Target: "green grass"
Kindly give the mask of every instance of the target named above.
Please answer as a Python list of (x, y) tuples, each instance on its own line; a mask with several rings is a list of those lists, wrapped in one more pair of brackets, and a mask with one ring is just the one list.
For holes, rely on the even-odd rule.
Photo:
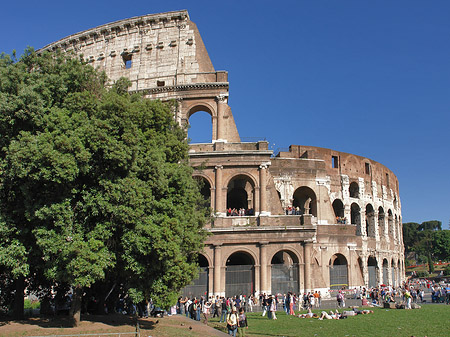
[[(425, 305), (420, 309), (409, 310), (373, 308), (374, 314), (360, 315), (340, 320), (333, 320), (303, 319), (293, 316), (289, 316), (282, 312), (277, 313), (277, 320), (270, 320), (266, 317), (261, 317), (261, 313), (248, 313), (249, 329), (245, 331), (247, 336), (284, 336), (288, 337), (301, 336), (326, 337), (331, 336), (335, 337), (370, 336), (425, 336), (429, 337), (436, 336), (450, 336), (450, 306), (442, 305)], [(211, 320), (210, 325), (225, 331), (225, 324), (219, 324), (217, 319)]]

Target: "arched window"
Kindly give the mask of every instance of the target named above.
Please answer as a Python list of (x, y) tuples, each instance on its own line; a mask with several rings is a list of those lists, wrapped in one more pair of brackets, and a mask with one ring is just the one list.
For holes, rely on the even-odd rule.
[(284, 294), (290, 292), (299, 293), (299, 268), (298, 259), (295, 254), (287, 250), (283, 250), (276, 253), (273, 257), (271, 261), (271, 292), (274, 294)]
[(370, 237), (375, 237), (375, 215), (373, 207), (371, 204), (367, 204), (366, 207), (366, 235)]
[(187, 297), (191, 298), (195, 297), (200, 298), (198, 297), (204, 296), (209, 293), (208, 285), (209, 273), (209, 265), (208, 261), (204, 255), (200, 254), (198, 257), (199, 272), (199, 276), (191, 282), (191, 284), (185, 287), (181, 292), (183, 295), (183, 297)]
[(212, 132), (213, 128), (212, 121), (212, 114), (208, 107), (204, 106), (199, 106), (191, 109), (188, 114), (188, 136), (191, 144), (198, 143), (212, 143)]
[(378, 210), (378, 224), (380, 236), (384, 236), (386, 234), (385, 231), (385, 215), (383, 207), (380, 206)]
[(358, 183), (354, 182), (352, 182), (349, 187), (349, 194), (351, 198), (359, 198), (359, 187)]
[(237, 296), (241, 295), (246, 295), (253, 294), (254, 290), (254, 265), (255, 263), (251, 255), (245, 252), (237, 252), (229, 256), (226, 263), (225, 288), (225, 292), (227, 297)]
[(300, 207), (300, 214), (311, 214), (317, 217), (317, 201), (316, 196), (314, 192), (310, 187), (303, 186), (296, 189), (293, 196), (293, 207)]
[[(248, 176), (240, 175), (235, 177), (229, 182), (227, 192), (227, 209), (232, 211), (235, 210), (239, 212), (239, 210), (244, 210), (246, 215), (254, 215), (254, 211), (255, 189), (253, 182)], [(238, 214), (228, 214), (231, 215), (240, 215)]]
[(208, 180), (205, 178), (201, 176), (194, 176), (194, 178), (198, 185), (200, 193), (201, 193), (205, 201), (205, 205), (210, 208), (211, 202), (211, 186)]
[(340, 254), (336, 254), (332, 256), (329, 262), (330, 289), (340, 289), (348, 287), (348, 265), (347, 260), (344, 255)]
[(375, 257), (371, 256), (368, 259), (368, 277), (369, 275), (368, 282), (369, 289), (370, 288), (378, 286), (377, 277), (377, 261)]
[(333, 201), (333, 204), (332, 204), (336, 220), (336, 224), (337, 223), (345, 224), (346, 222), (344, 218), (344, 206), (341, 200), (339, 199), (337, 199)]

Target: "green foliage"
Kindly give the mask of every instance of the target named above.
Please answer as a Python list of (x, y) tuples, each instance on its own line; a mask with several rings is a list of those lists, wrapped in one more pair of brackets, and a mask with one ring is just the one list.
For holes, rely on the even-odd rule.
[(450, 265), (447, 265), (444, 269), (444, 275), (446, 276), (450, 276)]
[(28, 299), (25, 299), (24, 302), (24, 308), (27, 309), (36, 309), (40, 308), (40, 302), (38, 301), (32, 301)]
[(150, 101), (137, 94), (127, 94), (129, 80), (121, 79), (108, 90), (105, 76), (78, 60), (59, 53), (39, 55), (29, 48), (18, 63), (5, 55), (0, 56), (0, 134), (0, 211), (4, 219), (0, 226), (0, 263), (14, 275), (26, 275), (41, 273), (50, 280), (75, 286), (89, 287), (110, 277), (123, 282), (131, 297), (136, 301), (152, 297), (158, 304), (166, 306), (172, 303), (179, 289), (190, 282), (197, 269), (196, 260), (205, 238), (203, 227), (208, 211), (202, 204), (202, 199), (188, 163), (188, 147), (184, 132), (173, 119), (169, 106), (157, 101)]
[(429, 272), (427, 271), (417, 271), (416, 274), (417, 277), (420, 278), (424, 278), (429, 276)]

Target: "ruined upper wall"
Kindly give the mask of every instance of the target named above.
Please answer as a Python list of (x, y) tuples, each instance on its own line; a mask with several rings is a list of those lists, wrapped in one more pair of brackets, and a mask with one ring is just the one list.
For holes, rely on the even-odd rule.
[(191, 21), (186, 10), (147, 15), (118, 21), (104, 25), (71, 35), (44, 47), (39, 52), (46, 50), (52, 51), (59, 49), (66, 51), (72, 51), (84, 57), (93, 67), (104, 70), (109, 78), (114, 81), (122, 77), (130, 78), (132, 85), (131, 90), (140, 90), (198, 83), (227, 82), (227, 75), (224, 71), (218, 74), (215, 71), (196, 25)]
[(278, 155), (279, 158), (300, 158), (324, 160), (326, 173), (328, 176), (346, 175), (351, 179), (357, 180), (360, 177), (367, 178), (365, 179), (375, 181), (381, 186), (385, 186), (391, 189), (398, 195), (399, 191), (399, 186), (397, 178), (393, 172), (385, 166), (375, 161), (365, 157), (324, 148), (310, 146), (296, 145), (291, 145), (288, 152), (280, 152)]

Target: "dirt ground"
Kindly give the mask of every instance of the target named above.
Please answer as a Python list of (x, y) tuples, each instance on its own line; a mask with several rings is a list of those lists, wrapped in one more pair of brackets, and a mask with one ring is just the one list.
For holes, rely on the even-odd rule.
[[(0, 336), (39, 336), (62, 335), (97, 334), (121, 333), (121, 337), (130, 337), (134, 334), (124, 334), (124, 332), (128, 332), (132, 333), (136, 331), (136, 319), (132, 317), (118, 314), (101, 316), (91, 315), (82, 316), (81, 324), (77, 327), (71, 327), (67, 318), (59, 316), (46, 318), (30, 318), (19, 321), (0, 320)], [(183, 316), (175, 315), (162, 318), (143, 318), (138, 320), (139, 324), (141, 337), (171, 337), (175, 336), (179, 337), (202, 336), (227, 336), (226, 334), (212, 328), (203, 323), (191, 320)]]

